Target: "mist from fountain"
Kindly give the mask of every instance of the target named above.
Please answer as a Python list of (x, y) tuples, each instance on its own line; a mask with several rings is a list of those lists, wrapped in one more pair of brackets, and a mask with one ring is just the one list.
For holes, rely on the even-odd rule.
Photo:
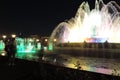
[(110, 42), (111, 43), (120, 43), (120, 9), (119, 5), (115, 2), (114, 1), (110, 1), (110, 2), (106, 4), (101, 0), (98, 1), (96, 0), (95, 4), (95, 8), (91, 10), (90, 9), (88, 2), (83, 2), (78, 9), (76, 14), (75, 17), (70, 19), (70, 20), (63, 22), (60, 23), (53, 31), (51, 35), (50, 40), (51, 41), (55, 38), (56, 38), (58, 43), (64, 43), (69, 42), (73, 43), (78, 42), (82, 42), (86, 41), (87, 42), (102, 43), (106, 41)]

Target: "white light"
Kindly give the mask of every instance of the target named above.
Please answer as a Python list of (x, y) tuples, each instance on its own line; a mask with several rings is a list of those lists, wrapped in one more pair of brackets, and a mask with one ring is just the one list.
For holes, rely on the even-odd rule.
[(58, 40), (54, 39), (54, 43), (55, 42)]
[(47, 47), (44, 47), (45, 52), (47, 49)]
[(1, 36), (5, 39), (7, 36), (5, 35)]
[(37, 43), (39, 40), (40, 39), (36, 39)]
[(49, 40), (45, 39), (45, 43), (46, 42)]
[(2, 56), (5, 56), (7, 54), (5, 53), (1, 53)]
[(11, 35), (13, 39), (14, 38), (17, 36), (14, 34)]

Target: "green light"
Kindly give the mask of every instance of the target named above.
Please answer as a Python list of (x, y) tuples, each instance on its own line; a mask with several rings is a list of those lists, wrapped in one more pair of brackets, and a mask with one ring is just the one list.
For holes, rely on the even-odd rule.
[(41, 50), (41, 43), (37, 43), (37, 49), (40, 50)]
[(25, 49), (24, 40), (20, 38), (16, 40), (17, 52), (21, 52), (19, 51), (23, 52), (25, 51)]
[(31, 55), (32, 56), (37, 53), (37, 52), (41, 47), (40, 43), (36, 44), (35, 43), (34, 39), (30, 38), (17, 38), (16, 41), (17, 50), (16, 57), (21, 58), (23, 58), (27, 56), (28, 58), (28, 55), (31, 59)]
[(31, 39), (26, 39), (28, 40), (20, 38), (19, 38), (16, 40), (17, 46), (17, 52), (19, 52), (20, 53), (21, 52), (23, 53), (26, 52), (24, 53), (28, 52), (26, 53), (32, 52), (36, 52), (36, 49), (34, 44), (32, 43), (35, 42)]
[(51, 43), (49, 43), (48, 50), (52, 51), (53, 49), (53, 44)]
[(25, 53), (23, 53), (17, 52), (16, 57), (19, 58), (23, 59), (25, 55)]
[(4, 50), (5, 46), (4, 42), (2, 41), (4, 40), (0, 40), (0, 50)]

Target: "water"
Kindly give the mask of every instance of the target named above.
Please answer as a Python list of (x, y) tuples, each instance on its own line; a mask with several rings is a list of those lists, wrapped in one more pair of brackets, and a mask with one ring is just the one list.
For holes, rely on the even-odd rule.
[(17, 53), (23, 53), (21, 52), (26, 53), (24, 52), (29, 53), (36, 53), (38, 49), (39, 51), (41, 48), (41, 43), (34, 40), (35, 39), (29, 38), (16, 38), (16, 43)]
[[(70, 68), (76, 69), (78, 68), (74, 66), (77, 64), (78, 60), (80, 64), (79, 66), (81, 67), (80, 70), (84, 70), (87, 71), (100, 73), (105, 74), (111, 75), (120, 76), (120, 60), (118, 59), (110, 59), (102, 58), (88, 57), (74, 56), (69, 54), (63, 53), (54, 53), (48, 54), (46, 52), (43, 58), (42, 57), (43, 61), (44, 61), (51, 64), (56, 65), (62, 66)], [(21, 52), (23, 53), (18, 53), (16, 54), (16, 58), (24, 59), (26, 60), (35, 61), (39, 62), (39, 57), (35, 54), (37, 53), (32, 54), (34, 53), (27, 53), (23, 52), (25, 53)], [(1, 54), (3, 53), (2, 51)], [(4, 56), (6, 55), (1, 55)]]
[[(33, 56), (36, 56), (39, 51), (41, 50), (41, 43), (40, 42), (35, 40), (36, 39), (30, 38), (18, 38), (18, 37), (14, 40), (16, 40), (16, 57), (21, 58), (27, 58), (31, 60), (32, 60)], [(0, 40), (0, 55), (4, 56), (7, 55), (5, 51), (4, 52), (5, 44), (3, 40)], [(8, 40), (9, 42), (9, 39)]]
[(77, 62), (78, 61), (79, 61), (81, 69), (82, 70), (93, 72), (95, 72), (105, 74), (117, 76), (120, 76), (120, 63), (119, 59), (112, 59), (98, 58), (87, 57), (83, 57), (77, 56), (77, 57), (64, 54), (53, 54), (52, 56), (48, 55), (49, 56), (46, 56), (47, 61), (53, 62), (54, 64), (54, 59), (56, 59), (57, 64), (61, 66), (67, 67), (75, 69), (77, 69), (77, 67), (75, 67), (75, 66)]
[[(59, 23), (58, 26), (56, 26), (52, 33), (50, 37), (50, 42), (52, 43), (55, 38), (57, 40), (55, 44), (58, 45), (56, 44), (61, 45), (56, 47), (60, 47), (60, 49), (57, 54), (57, 55), (62, 56), (61, 58), (57, 59), (56, 56), (54, 57), (56, 61), (57, 62), (64, 64), (65, 67), (68, 67), (76, 69), (75, 65), (78, 60), (80, 63), (81, 69), (84, 70), (95, 72), (112, 75), (120, 76), (120, 65), (119, 56), (120, 50), (119, 52), (120, 34), (120, 7), (116, 2), (112, 1), (111, 1), (106, 4), (101, 0), (98, 1), (96, 0), (95, 4), (95, 8), (91, 10), (89, 5), (88, 2), (83, 2), (79, 7), (75, 16), (76, 17), (74, 17), (67, 21)], [(102, 44), (102, 48), (91, 46), (93, 47), (90, 47), (84, 48), (84, 44), (83, 42), (87, 43), (92, 43), (96, 45), (98, 43)], [(77, 57), (73, 56), (70, 56), (70, 54), (74, 54), (74, 52), (79, 52), (79, 50), (83, 50), (83, 54), (84, 55), (78, 54), (80, 55)], [(74, 47), (75, 49), (75, 50), (77, 45), (79, 46), (77, 51), (72, 52)], [(52, 61), (51, 60), (51, 58), (54, 62), (53, 56), (52, 58), (48, 56), (47, 55), (48, 60)], [(106, 46), (102, 43), (109, 43), (111, 44), (107, 45), (107, 49)], [(90, 55), (89, 56), (83, 57), (78, 57), (81, 56), (86, 55)], [(61, 50), (61, 46), (64, 48), (66, 50)], [(72, 49), (70, 50), (67, 49), (71, 46), (73, 47), (71, 47)], [(94, 55), (97, 55), (98, 58), (94, 57)], [(54, 50), (56, 50), (55, 48), (56, 46), (53, 46)], [(116, 57), (116, 55), (118, 55), (117, 59), (115, 59)], [(67, 46), (65, 45), (70, 45), (70, 46), (65, 47)], [(94, 51), (92, 52), (87, 52), (88, 51)], [(67, 61), (64, 61), (64, 59), (66, 60), (67, 58)], [(84, 54), (85, 51), (87, 53), (85, 54)], [(69, 43), (73, 43), (71, 45)], [(91, 44), (90, 44), (90, 46), (93, 45)], [(65, 53), (68, 52), (68, 54)], [(92, 54), (92, 57), (89, 57), (91, 56)], [(64, 54), (61, 53), (63, 52)], [(105, 58), (108, 57), (107, 59)], [(98, 57), (99, 55), (100, 57)], [(78, 45), (79, 44), (81, 45)], [(80, 47), (81, 46), (83, 47)], [(114, 47), (111, 47), (112, 46)], [(118, 47), (115, 47), (116, 46)], [(93, 57), (95, 58), (92, 58)]]
[(110, 2), (106, 4), (101, 0), (98, 1), (96, 0), (95, 4), (95, 8), (91, 10), (90, 11), (90, 7), (88, 3), (89, 2), (83, 2), (78, 9), (76, 14), (74, 18), (72, 18), (69, 20), (65, 22), (60, 23), (53, 31), (50, 38), (50, 42), (51, 40), (52, 42), (55, 37), (57, 39), (57, 43), (72, 42), (85, 42), (83, 41), (89, 42), (102, 43), (106, 41), (110, 42), (111, 43), (120, 43), (120, 22), (120, 9), (119, 5), (115, 2), (114, 1), (110, 1)]

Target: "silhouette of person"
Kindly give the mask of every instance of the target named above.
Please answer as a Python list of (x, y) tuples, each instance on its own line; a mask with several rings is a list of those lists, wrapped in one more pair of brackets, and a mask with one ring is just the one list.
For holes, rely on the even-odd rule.
[(9, 59), (10, 55), (9, 44), (9, 42), (7, 40), (5, 43), (5, 51), (7, 52), (7, 56)]
[(42, 61), (42, 57), (44, 56), (44, 48), (42, 47), (39, 54), (39, 60)]
[(8, 64), (10, 65), (14, 65), (15, 56), (16, 50), (16, 46), (15, 39), (13, 38), (11, 39), (6, 43), (5, 50), (7, 52), (8, 58)]

